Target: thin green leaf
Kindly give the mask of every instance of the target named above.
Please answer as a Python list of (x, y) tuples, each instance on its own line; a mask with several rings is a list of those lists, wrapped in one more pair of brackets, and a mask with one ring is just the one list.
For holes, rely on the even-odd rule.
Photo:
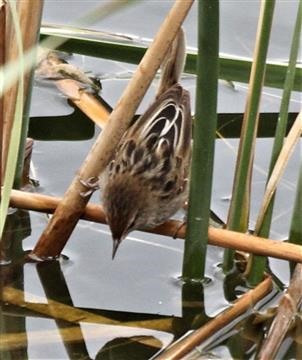
[(297, 187), (297, 189), (294, 207), (291, 222), (289, 240), (291, 242), (298, 245), (302, 245), (302, 223), (301, 219), (302, 209), (302, 163), (301, 161), (300, 168), (300, 172)]
[[(248, 225), (250, 202), (250, 190), (254, 152), (255, 143), (258, 124), (258, 114), (262, 88), (263, 84), (266, 64), (266, 59), (274, 10), (275, 0), (261, 2), (261, 5), (257, 32), (257, 36), (254, 57), (251, 74), (249, 92), (247, 100), (245, 113), (237, 158), (236, 169), (231, 202), (228, 216), (227, 225), (227, 229), (243, 232), (247, 231)], [(231, 270), (233, 266), (233, 250), (226, 250), (224, 258), (224, 270), (227, 271)]]
[[(289, 57), (289, 61), (287, 73), (284, 85), (284, 89), (280, 108), (280, 112), (276, 130), (269, 169), (267, 179), (267, 185), (266, 190), (255, 229), (255, 234), (264, 237), (268, 237), (270, 229), (273, 211), (275, 189), (278, 179), (271, 173), (276, 172), (277, 162), (281, 156), (281, 152), (285, 153), (283, 147), (290, 141), (290, 135), (283, 146), (284, 139), (289, 116), (288, 112), (291, 93), (293, 89), (296, 68), (296, 64), (299, 51), (302, 16), (302, 2), (300, 1), (293, 33), (291, 48)], [(250, 267), (249, 280), (250, 284), (257, 284), (261, 279), (266, 263), (266, 259), (258, 256), (252, 256), (249, 260)], [(298, 119), (298, 125), (297, 132), (301, 131), (302, 125), (302, 119), (300, 116), (300, 122)], [(272, 182), (275, 181), (275, 187), (272, 187)]]
[[(85, 55), (97, 57), (134, 64), (138, 64), (147, 49), (146, 45), (142, 44), (143, 41), (135, 37), (125, 36), (109, 33), (90, 31), (67, 27), (55, 28), (55, 25), (44, 25), (41, 29), (41, 40), (45, 41), (48, 38), (52, 38), (52, 41), (59, 44), (58, 49), (68, 52), (79, 53)], [(247, 83), (249, 79), (252, 65), (252, 61), (246, 59), (223, 54), (219, 58), (219, 78), (229, 81), (235, 81)], [(279, 88), (283, 88), (287, 70), (287, 65), (279, 63), (266, 63), (266, 74), (264, 80), (264, 85)], [(197, 56), (196, 52), (188, 51), (186, 59), (185, 72), (189, 73), (196, 74), (196, 70)], [(302, 68), (300, 65), (296, 70), (294, 85), (294, 90), (298, 91), (302, 91)]]

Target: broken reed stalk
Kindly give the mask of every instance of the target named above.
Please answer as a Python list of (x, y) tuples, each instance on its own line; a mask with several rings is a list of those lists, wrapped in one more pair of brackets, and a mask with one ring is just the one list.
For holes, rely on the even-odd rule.
[(74, 66), (64, 62), (58, 56), (55, 52), (42, 52), (39, 64), (37, 70), (37, 75), (44, 76), (50, 78), (54, 78), (62, 76), (61, 72), (68, 74), (74, 78), (65, 78), (53, 81), (57, 87), (65, 96), (97, 125), (103, 129), (108, 122), (108, 118), (112, 109), (105, 105), (97, 95), (93, 92), (85, 90), (84, 84), (92, 86), (88, 83), (89, 79), (84, 72)]
[(182, 359), (187, 354), (191, 352), (196, 346), (200, 346), (201, 343), (216, 332), (232, 322), (232, 321), (245, 312), (252, 309), (253, 306), (271, 291), (273, 283), (270, 277), (268, 277), (255, 288), (242, 295), (233, 305), (200, 328), (196, 330), (183, 339), (173, 344), (165, 351), (156, 358), (158, 360), (167, 360)]
[(267, 336), (265, 339), (259, 354), (257, 358), (259, 360), (267, 360), (275, 358), (279, 348), (294, 318), (297, 313), (299, 306), (302, 302), (302, 264), (297, 264), (289, 286), (286, 292), (281, 299), (277, 308), (277, 313), (270, 328)]
[(145, 54), (123, 94), (116, 106), (110, 115), (108, 124), (99, 136), (86, 158), (80, 169), (68, 189), (48, 225), (42, 234), (38, 242), (33, 250), (32, 255), (40, 258), (59, 255), (64, 247), (85, 208), (90, 197), (83, 198), (79, 193), (87, 191), (87, 190), (80, 180), (86, 180), (92, 177), (96, 177), (102, 172), (109, 161), (117, 145), (130, 123), (140, 102), (148, 88), (166, 54), (171, 44), (183, 22), (194, 0), (181, 1), (183, 0), (177, 0), (170, 11), (160, 28), (153, 42)]
[(68, 97), (71, 102), (75, 105), (86, 115), (98, 126), (103, 129), (108, 123), (108, 119), (110, 114), (104, 105), (92, 94), (83, 90), (76, 80), (69, 79), (68, 79), (54, 81), (59, 90)]
[[(208, 231), (209, 244), (216, 246), (238, 250), (260, 255), (274, 257), (290, 261), (302, 262), (302, 247), (297, 245), (280, 241), (263, 238), (232, 231), (210, 227)], [(17, 208), (42, 212), (47, 213), (53, 213), (62, 199), (54, 197), (38, 194), (29, 193), (16, 190), (12, 190), (10, 206)], [(186, 225), (179, 221), (175, 220), (169, 220), (153, 229), (144, 231), (172, 237), (176, 234), (178, 238), (184, 239), (186, 231)], [(88, 204), (81, 214), (82, 218), (86, 220), (106, 224), (106, 220), (104, 212), (101, 205), (93, 204)]]

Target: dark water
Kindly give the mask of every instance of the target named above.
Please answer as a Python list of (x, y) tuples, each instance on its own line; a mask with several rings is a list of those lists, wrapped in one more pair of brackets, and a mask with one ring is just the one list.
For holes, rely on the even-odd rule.
[[(246, 289), (236, 276), (225, 278), (219, 266), (223, 250), (209, 245), (207, 256), (206, 274), (209, 279), (207, 283), (190, 286), (179, 281), (182, 264), (183, 241), (140, 232), (133, 232), (122, 245), (115, 261), (111, 260), (112, 244), (108, 226), (80, 221), (65, 248), (61, 259), (38, 264), (24, 262), (25, 254), (34, 247), (49, 219), (45, 214), (12, 210), (7, 223), (4, 244), (7, 264), (0, 267), (0, 283), (2, 294), (0, 313), (0, 359), (149, 359), (172, 341), (206, 322), (227, 307), (229, 302)], [(94, 139), (77, 141), (35, 141), (32, 160), (31, 177), (39, 181), (39, 186), (31, 190), (55, 196), (62, 196), (93, 143)], [(255, 313), (252, 309), (227, 328), (211, 337), (202, 348), (203, 358), (254, 358), (257, 349), (255, 345), (260, 341), (267, 323), (253, 324)], [(221, 30), (221, 52), (252, 57), (259, 2), (222, 1)], [(151, 38), (171, 5), (170, 1), (141, 1), (107, 17), (92, 28), (133, 34), (138, 36)], [(118, 99), (135, 66), (75, 55), (69, 61), (101, 77), (103, 87), (102, 96), (112, 107)], [(237, 140), (217, 141), (212, 208), (220, 218), (225, 219), (231, 191)], [(296, 184), (298, 161), (301, 157), (301, 148), (297, 148), (278, 191), (272, 238), (283, 238), (287, 235)], [(32, 117), (53, 117), (72, 114), (73, 110), (62, 96), (57, 94), (52, 85), (37, 82), (34, 91), (31, 112)], [(296, 9), (296, 2), (280, 2), (277, 6), (270, 57), (275, 60), (286, 60), (292, 24), (289, 20)], [(270, 155), (271, 140), (263, 139), (257, 142), (251, 221), (251, 228), (257, 213), (266, 178), (265, 174)], [(44, 21), (66, 23), (66, 19), (74, 19), (100, 2), (45, 1)], [(219, 85), (219, 112), (243, 112), (247, 90), (245, 84), (236, 84), (235, 90), (221, 81)], [(266, 88), (261, 111), (278, 111), (281, 91)], [(282, 347), (280, 358), (296, 358), (301, 350), (293, 337), (287, 338)], [(193, 9), (185, 25), (189, 46), (196, 46), (196, 8)], [(289, 278), (288, 263), (270, 259), (270, 265), (276, 276), (286, 284)], [(183, 85), (191, 91), (193, 105), (195, 80), (192, 76), (183, 78)], [(274, 304), (278, 297), (274, 291), (260, 306), (263, 311)], [(154, 83), (138, 111), (142, 111), (151, 100), (155, 89)], [(291, 105), (292, 112), (299, 108), (299, 95), (294, 93)], [(244, 17), (244, 32), (238, 30)], [(99, 202), (96, 193), (90, 201)], [(144, 16), (148, 11), (148, 28)], [(200, 355), (192, 354), (192, 360)], [(99, 130), (95, 129), (95, 137)]]

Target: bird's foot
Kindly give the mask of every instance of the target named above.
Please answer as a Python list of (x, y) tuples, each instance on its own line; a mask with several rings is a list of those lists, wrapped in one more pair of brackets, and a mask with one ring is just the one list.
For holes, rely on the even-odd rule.
[(95, 191), (99, 189), (99, 178), (97, 177), (91, 177), (86, 180), (81, 179), (79, 180), (81, 184), (87, 188), (88, 190), (84, 192), (81, 192), (80, 195), (85, 198), (86, 197), (90, 195)]
[(179, 231), (186, 225), (187, 221), (188, 202), (189, 201), (185, 201), (182, 207), (182, 208), (185, 212), (185, 215), (184, 215), (181, 223), (176, 229), (173, 235), (173, 239), (176, 239), (178, 236)]
[(173, 239), (176, 239), (178, 236), (179, 231), (185, 226), (187, 221), (186, 220), (186, 216), (185, 218), (181, 223), (176, 229), (173, 235)]

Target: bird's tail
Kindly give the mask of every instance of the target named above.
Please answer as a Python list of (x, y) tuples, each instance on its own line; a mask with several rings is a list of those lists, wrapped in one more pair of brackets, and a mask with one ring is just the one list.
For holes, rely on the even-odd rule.
[(186, 43), (184, 30), (180, 27), (179, 31), (171, 45), (163, 62), (161, 68), (161, 78), (156, 97), (158, 97), (176, 83), (178, 83), (184, 67), (186, 55)]

